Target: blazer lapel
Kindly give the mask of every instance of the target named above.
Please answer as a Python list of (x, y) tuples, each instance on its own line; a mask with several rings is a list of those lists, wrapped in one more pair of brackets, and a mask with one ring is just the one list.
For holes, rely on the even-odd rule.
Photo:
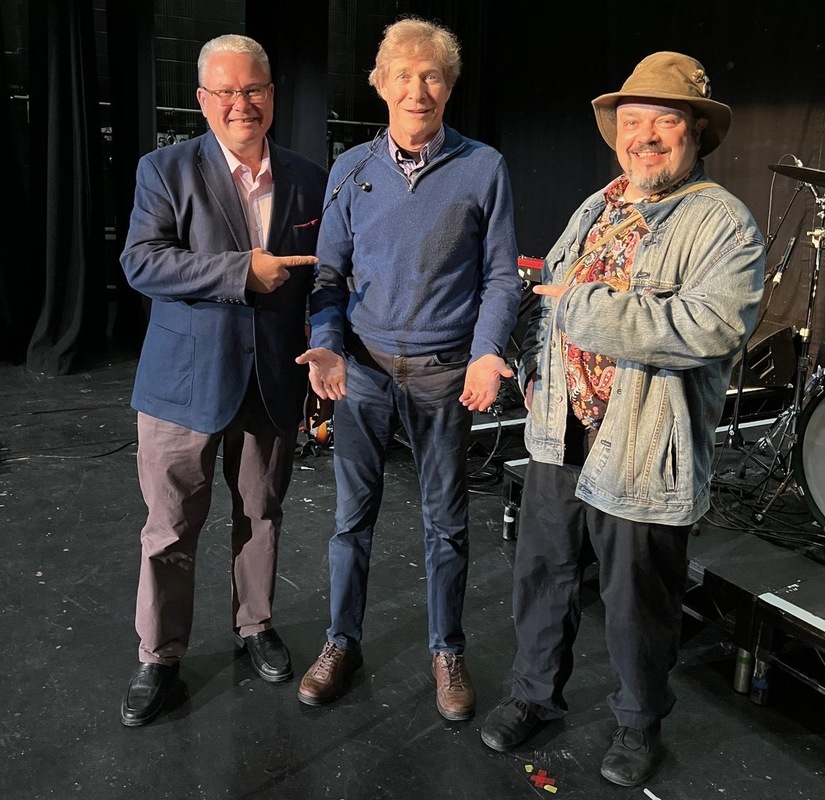
[(223, 217), (234, 240), (236, 250), (241, 251), (251, 250), (251, 244), (245, 218), (235, 185), (222, 150), (214, 134), (210, 131), (204, 140), (201, 150), (201, 160), (199, 166), (204, 182), (214, 201), (214, 206)]
[(270, 160), (273, 176), (273, 200), (268, 241), (267, 245), (270, 252), (277, 253), (282, 252), (282, 243), (292, 221), (290, 211), (295, 201), (296, 189), (294, 175), (288, 161), (284, 160), (270, 139)]

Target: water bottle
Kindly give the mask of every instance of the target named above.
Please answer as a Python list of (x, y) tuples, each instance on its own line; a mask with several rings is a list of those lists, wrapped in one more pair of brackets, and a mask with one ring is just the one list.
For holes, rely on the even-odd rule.
[(502, 535), (505, 540), (516, 540), (517, 519), (518, 509), (514, 504), (507, 504), (504, 509), (503, 524), (503, 530)]
[(733, 686), (735, 691), (742, 694), (748, 694), (751, 689), (753, 670), (753, 654), (741, 647), (737, 649)]

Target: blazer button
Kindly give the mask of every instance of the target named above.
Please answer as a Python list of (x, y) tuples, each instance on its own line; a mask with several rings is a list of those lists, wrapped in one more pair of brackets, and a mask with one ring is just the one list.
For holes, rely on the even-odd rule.
[(248, 346), (244, 348), (244, 352), (248, 354), (250, 354), (254, 353), (254, 347), (250, 346)]

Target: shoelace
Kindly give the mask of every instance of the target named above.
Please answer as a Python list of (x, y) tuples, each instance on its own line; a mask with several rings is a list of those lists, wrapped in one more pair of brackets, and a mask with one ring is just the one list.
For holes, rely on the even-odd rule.
[(317, 666), (314, 671), (314, 676), (323, 679), (327, 679), (333, 669), (345, 654), (345, 650), (332, 642), (328, 642), (325, 646), (319, 658)]
[(448, 689), (464, 690), (466, 687), (464, 681), (464, 677), (461, 670), (461, 657), (453, 654), (445, 653), (437, 655), (437, 663), (442, 663), (446, 669), (448, 677)]
[(505, 707), (511, 705), (515, 705), (520, 711), (530, 712), (529, 706), (525, 703), (511, 696), (501, 701), (498, 705), (501, 707)]

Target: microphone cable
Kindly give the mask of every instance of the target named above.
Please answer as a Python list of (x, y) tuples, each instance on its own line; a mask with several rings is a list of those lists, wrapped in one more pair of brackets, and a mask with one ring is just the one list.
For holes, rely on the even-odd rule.
[(387, 128), (382, 128), (375, 135), (370, 145), (367, 153), (344, 177), (333, 189), (321, 212), (321, 218), (337, 197), (341, 190), (348, 180), (352, 179), (355, 184), (365, 192), (370, 192), (373, 188), (371, 183), (367, 181), (361, 182), (357, 180), (359, 173), (365, 165), (376, 153), (380, 143), (387, 131)]

